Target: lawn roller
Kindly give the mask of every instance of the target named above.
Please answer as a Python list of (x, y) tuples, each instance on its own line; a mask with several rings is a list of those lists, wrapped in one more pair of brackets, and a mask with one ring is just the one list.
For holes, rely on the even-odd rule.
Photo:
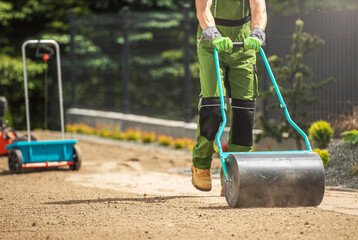
[[(226, 201), (230, 207), (248, 208), (251, 207), (286, 207), (309, 206), (316, 206), (320, 204), (323, 198), (325, 187), (324, 167), (321, 159), (319, 155), (312, 151), (307, 135), (292, 121), (264, 52), (261, 47), (260, 52), (286, 117), (288, 121), (303, 137), (307, 146), (307, 150), (297, 151), (277, 151), (255, 152), (223, 152), (220, 141), (220, 139), (226, 124), (225, 103), (224, 104), (223, 89), (221, 79), (218, 52), (216, 48), (214, 52), (217, 76), (220, 95), (221, 109), (223, 121), (220, 127), (216, 140), (223, 169), (224, 175), (224, 189)], [(232, 44), (236, 47), (243, 47), (242, 41)]]
[[(76, 139), (65, 139), (64, 126), (63, 100), (62, 95), (62, 85), (61, 70), (59, 44), (53, 40), (27, 40), (22, 46), (23, 65), (24, 73), (25, 104), (26, 106), (27, 132), (27, 140), (14, 142), (6, 146), (9, 151), (9, 167), (10, 173), (20, 173), (23, 168), (33, 168), (65, 166), (70, 166), (70, 170), (78, 170), (81, 165), (81, 153), (79, 147), (75, 144), (79, 141)], [(50, 44), (54, 46), (56, 50), (56, 55), (57, 71), (59, 94), (59, 100), (61, 124), (61, 128), (62, 140), (31, 141), (29, 108), (28, 87), (26, 64), (26, 46), (31, 44)], [(48, 54), (44, 54), (45, 55), (48, 60)]]

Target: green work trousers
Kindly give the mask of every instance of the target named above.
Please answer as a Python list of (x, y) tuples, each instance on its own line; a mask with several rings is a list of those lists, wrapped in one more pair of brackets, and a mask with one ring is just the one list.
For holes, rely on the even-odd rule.
[[(254, 116), (255, 100), (258, 95), (258, 81), (256, 71), (256, 53), (252, 50), (244, 52), (243, 49), (234, 48), (231, 53), (223, 52), (219, 53), (221, 80), (223, 84), (224, 96), (230, 98), (230, 112), (231, 128), (229, 133), (228, 152), (246, 152), (252, 150), (252, 132)], [(215, 152), (214, 145), (215, 138), (222, 120), (220, 105), (219, 90), (215, 65), (214, 48), (209, 41), (201, 40), (201, 30), (199, 26), (198, 37), (198, 55), (200, 67), (201, 98), (198, 107), (199, 111), (199, 115), (197, 135), (197, 141), (193, 150), (193, 164), (196, 168), (203, 169), (210, 169), (211, 165), (212, 157)], [(228, 36), (235, 42), (242, 42), (250, 33), (250, 21), (242, 26), (232, 27), (218, 26), (219, 32), (224, 36)]]

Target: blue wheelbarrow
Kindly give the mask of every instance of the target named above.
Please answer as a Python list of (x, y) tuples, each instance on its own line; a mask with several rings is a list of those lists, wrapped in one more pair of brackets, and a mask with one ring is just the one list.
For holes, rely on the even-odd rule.
[[(264, 52), (261, 47), (260, 53), (264, 62), (286, 117), (289, 122), (303, 137), (307, 146), (307, 150), (297, 151), (277, 151), (255, 152), (223, 152), (220, 141), (220, 139), (226, 124), (225, 104), (224, 102), (222, 82), (221, 78), (218, 53), (217, 49), (214, 49), (217, 77), (220, 95), (221, 109), (223, 121), (220, 127), (216, 140), (218, 147), (224, 175), (224, 190), (226, 201), (230, 207), (284, 207), (307, 206), (316, 206), (320, 204), (323, 198), (325, 189), (325, 180), (323, 163), (319, 155), (312, 151), (307, 135), (293, 122), (290, 116)], [(237, 43), (232, 44), (236, 47), (243, 47), (243, 43)]]
[[(65, 166), (69, 166), (71, 170), (80, 170), (82, 160), (80, 148), (75, 144), (79, 141), (76, 139), (65, 139), (64, 124), (63, 97), (62, 99), (62, 85), (61, 70), (59, 44), (53, 40), (27, 40), (22, 46), (23, 65), (24, 73), (24, 79), (26, 112), (28, 139), (27, 141), (16, 141), (5, 147), (9, 150), (8, 161), (10, 173), (20, 173), (23, 168), (37, 168)], [(29, 109), (28, 86), (26, 64), (26, 46), (32, 44), (50, 44), (54, 46), (56, 50), (56, 56), (58, 80), (61, 126), (62, 140), (36, 141), (32, 141), (30, 131), (30, 118)]]

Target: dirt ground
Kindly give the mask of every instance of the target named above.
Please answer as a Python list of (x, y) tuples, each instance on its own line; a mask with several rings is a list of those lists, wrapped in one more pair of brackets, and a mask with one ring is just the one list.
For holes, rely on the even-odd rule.
[[(213, 190), (207, 193), (198, 191), (192, 187), (190, 174), (186, 174), (191, 164), (191, 156), (189, 152), (134, 143), (120, 142), (79, 136), (79, 143), (83, 157), (83, 167), (77, 172), (70, 171), (66, 168), (27, 171), (21, 174), (9, 175), (6, 156), (0, 157), (0, 239), (199, 239), (358, 239), (358, 192), (327, 188), (323, 202), (319, 207), (247, 209), (233, 209), (228, 207), (224, 197), (219, 197), (220, 189), (219, 179), (216, 174), (213, 179)], [(34, 133), (40, 139), (58, 139), (60, 135), (56, 133)], [(220, 166), (219, 159), (214, 159), (214, 166)]]

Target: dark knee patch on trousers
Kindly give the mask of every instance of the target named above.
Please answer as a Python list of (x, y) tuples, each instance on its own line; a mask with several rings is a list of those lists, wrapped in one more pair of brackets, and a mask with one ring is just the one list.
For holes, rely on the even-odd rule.
[(211, 97), (207, 98), (202, 98), (200, 110), (199, 115), (200, 135), (204, 137), (209, 141), (210, 141), (214, 140), (217, 133), (220, 125), (222, 121), (222, 117), (220, 105), (220, 98), (218, 97)]
[(253, 146), (253, 137), (252, 135), (254, 119), (255, 107), (255, 101), (245, 100), (232, 99), (232, 114), (233, 112), (232, 120), (233, 118), (232, 125), (232, 130), (231, 143), (234, 144), (244, 146)]

